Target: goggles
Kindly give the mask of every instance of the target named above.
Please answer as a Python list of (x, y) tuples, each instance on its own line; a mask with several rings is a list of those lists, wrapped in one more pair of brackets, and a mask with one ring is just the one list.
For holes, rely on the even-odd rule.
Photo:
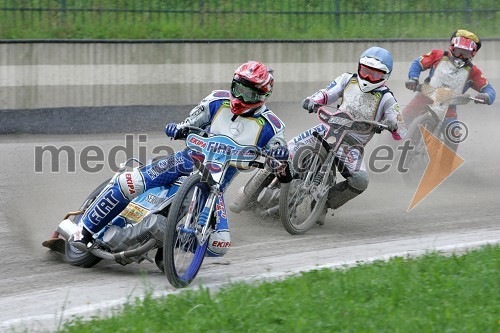
[(455, 47), (454, 47), (452, 51), (453, 56), (457, 58), (459, 58), (463, 60), (468, 60), (472, 59), (472, 51), (467, 50)]
[(383, 71), (360, 64), (359, 66), (358, 73), (361, 78), (368, 81), (372, 83), (377, 83), (383, 81), (385, 78), (387, 73)]
[(256, 90), (250, 87), (246, 86), (239, 82), (233, 80), (231, 86), (231, 93), (234, 97), (242, 100), (247, 103), (253, 104), (264, 101), (270, 96), (270, 93), (263, 93)]

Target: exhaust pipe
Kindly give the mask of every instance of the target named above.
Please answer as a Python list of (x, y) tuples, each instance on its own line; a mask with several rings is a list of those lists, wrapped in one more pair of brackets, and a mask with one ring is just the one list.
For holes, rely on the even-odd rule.
[(91, 249), (90, 252), (94, 255), (101, 258), (111, 260), (118, 261), (116, 260), (121, 260), (141, 255), (153, 249), (156, 244), (157, 240), (155, 238), (151, 238), (145, 243), (137, 248), (130, 250), (124, 251), (117, 253), (112, 253), (98, 249)]

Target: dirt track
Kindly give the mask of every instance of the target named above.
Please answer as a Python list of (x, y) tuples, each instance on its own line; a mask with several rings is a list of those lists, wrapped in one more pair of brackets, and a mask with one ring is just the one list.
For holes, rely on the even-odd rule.
[[(413, 210), (406, 212), (416, 188), (406, 186), (393, 167), (386, 174), (372, 174), (369, 189), (359, 197), (340, 209), (321, 227), (316, 227), (304, 236), (292, 236), (286, 233), (277, 220), (261, 220), (248, 211), (237, 216), (229, 212), (233, 246), (224, 258), (206, 260), (196, 282), (212, 284), (240, 279), (254, 280), (267, 276), (278, 276), (282, 273), (345, 261), (361, 260), (389, 253), (430, 249), (467, 243), (481, 243), (488, 240), (496, 241), (500, 240), (500, 154), (498, 148), (500, 142), (496, 124), (500, 123), (500, 111), (495, 107), (468, 105), (460, 110), (460, 118), (469, 128), (469, 138), (460, 146), (459, 154), (466, 161), (458, 170)], [(49, 136), (0, 136), (0, 154), (3, 163), (0, 172), (0, 248), (2, 253), (0, 277), (0, 329), (5, 330), (8, 326), (27, 327), (33, 330), (56, 327), (63, 317), (118, 305), (128, 297), (142, 295), (145, 289), (152, 290), (159, 294), (173, 290), (166, 279), (154, 264), (146, 262), (123, 267), (109, 262), (102, 262), (92, 269), (75, 268), (64, 263), (60, 256), (41, 247), (41, 242), (48, 237), (66, 212), (75, 209), (92, 189), (112, 173), (106, 168), (97, 174), (84, 172), (77, 161), (84, 146), (99, 145), (107, 157), (112, 146), (125, 144), (125, 134), (107, 135)], [(61, 172), (50, 172), (50, 160), (43, 159), (43, 172), (35, 173), (35, 145), (68, 145), (76, 149), (76, 172), (68, 172), (66, 162), (60, 164)], [(291, 137), (316, 123), (315, 117), (291, 105), (275, 105), (274, 110), (287, 123), (287, 137)], [(182, 143), (169, 141), (162, 133), (147, 133), (147, 143), (142, 144), (150, 154), (153, 147), (167, 144), (175, 149), (182, 147)], [(241, 174), (230, 187), (226, 196), (226, 205), (232, 201), (232, 193), (248, 179), (249, 174)], [(370, 142), (367, 154), (378, 144), (389, 141), (389, 134)], [(118, 154), (118, 161), (125, 156)]]

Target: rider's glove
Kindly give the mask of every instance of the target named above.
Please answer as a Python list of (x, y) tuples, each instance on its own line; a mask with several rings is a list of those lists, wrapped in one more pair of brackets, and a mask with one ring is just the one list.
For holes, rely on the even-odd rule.
[(410, 90), (415, 91), (418, 89), (419, 82), (418, 79), (414, 78), (412, 78), (405, 82), (405, 87)]
[(489, 95), (484, 93), (481, 93), (475, 96), (475, 98), (479, 100), (481, 101), (474, 100), (476, 101), (473, 101), (477, 104), (488, 104), (489, 100)]
[(171, 123), (166, 125), (165, 128), (165, 134), (175, 140), (180, 139), (180, 129), (178, 128), (176, 123)]
[[(384, 119), (382, 122), (383, 125), (387, 126), (387, 130), (391, 132), (392, 133), (396, 132), (398, 129), (398, 125), (396, 120), (394, 119)], [(376, 133), (380, 134), (384, 128), (382, 127), (377, 127), (375, 131)]]
[(470, 102), (470, 96), (467, 94), (463, 94), (456, 96), (452, 98), (451, 103), (451, 104), (460, 105), (464, 105)]
[(269, 152), (270, 155), (277, 160), (281, 161), (285, 161), (288, 160), (289, 156), (289, 152), (287, 146), (277, 145), (273, 147), (272, 147)]
[(308, 110), (309, 113), (316, 112), (317, 112), (318, 106), (319, 106), (314, 100), (310, 98), (305, 98), (302, 103), (302, 107), (307, 110)]

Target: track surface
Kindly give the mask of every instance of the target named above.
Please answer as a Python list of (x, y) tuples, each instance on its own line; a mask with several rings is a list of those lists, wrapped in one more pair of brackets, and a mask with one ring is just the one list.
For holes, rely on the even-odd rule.
[[(372, 259), (399, 253), (420, 253), (431, 249), (453, 250), (500, 240), (500, 154), (498, 148), (500, 141), (495, 124), (500, 123), (500, 113), (492, 107), (469, 105), (460, 110), (461, 119), (469, 128), (469, 138), (461, 145), (459, 153), (466, 162), (412, 211), (407, 211), (416, 187), (406, 185), (393, 168), (384, 174), (371, 174), (371, 184), (366, 192), (328, 217), (326, 224), (300, 236), (290, 236), (281, 226), (278, 220), (257, 218), (251, 211), (237, 215), (229, 212), (233, 246), (224, 258), (206, 260), (195, 283), (213, 285), (242, 279), (252, 281), (267, 277), (274, 277), (306, 269)], [(91, 190), (112, 173), (108, 167), (96, 174), (83, 171), (78, 161), (82, 148), (92, 145), (101, 147), (107, 159), (112, 146), (125, 145), (125, 134), (106, 135), (48, 136), (0, 136), (0, 155), (3, 163), (0, 172), (0, 249), (2, 254), (0, 276), (0, 331), (12, 327), (32, 330), (53, 329), (72, 316), (98, 312), (105, 313), (132, 297), (143, 295), (146, 289), (159, 295), (175, 291), (154, 264), (146, 262), (124, 266), (103, 261), (93, 268), (83, 269), (67, 265), (60, 256), (41, 247), (41, 242), (49, 237), (66, 212), (76, 209)], [(67, 172), (67, 160), (62, 153), (61, 172), (50, 172), (51, 163), (47, 157), (43, 159), (43, 172), (36, 174), (34, 146), (68, 145), (76, 149), (76, 172)], [(274, 105), (274, 110), (287, 124), (287, 137), (291, 138), (316, 123), (316, 118), (291, 105)], [(153, 147), (166, 144), (177, 150), (183, 146), (182, 142), (169, 141), (162, 133), (147, 133), (147, 142), (135, 145), (133, 153), (137, 155), (141, 145), (151, 159)], [(231, 202), (237, 189), (245, 183), (250, 174), (242, 174), (229, 187), (226, 197), (226, 205)], [(390, 142), (387, 132), (370, 142), (366, 157), (379, 144)], [(125, 155), (118, 154), (117, 161), (123, 160)]]

